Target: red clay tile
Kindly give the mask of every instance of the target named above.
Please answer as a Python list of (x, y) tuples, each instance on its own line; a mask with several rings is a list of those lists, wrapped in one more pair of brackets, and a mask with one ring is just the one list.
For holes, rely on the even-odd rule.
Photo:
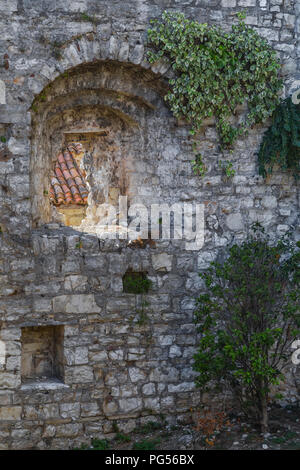
[(79, 143), (73, 143), (68, 145), (68, 147), (58, 154), (53, 173), (51, 177), (51, 182), (49, 194), (50, 201), (57, 206), (66, 204), (87, 205), (88, 191), (84, 178), (83, 172), (79, 168), (75, 158), (75, 154), (83, 151), (82, 145)]

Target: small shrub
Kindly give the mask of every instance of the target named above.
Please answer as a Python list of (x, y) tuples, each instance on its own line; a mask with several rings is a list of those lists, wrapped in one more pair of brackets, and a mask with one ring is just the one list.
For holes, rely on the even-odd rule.
[(119, 428), (117, 422), (114, 421), (112, 424), (112, 426), (113, 432), (117, 433), (119, 432)]
[(117, 440), (115, 441), (124, 442), (129, 442), (131, 441), (131, 437), (122, 433), (118, 432), (120, 433), (117, 433), (115, 439)]
[(75, 448), (72, 449), (77, 451), (80, 450), (89, 450), (90, 448), (91, 447), (87, 444), (81, 444), (81, 445), (78, 449), (77, 447)]
[(111, 447), (110, 446), (107, 440), (93, 439), (91, 442), (93, 450), (107, 450)]
[(89, 13), (85, 12), (79, 12), (74, 16), (74, 20), (78, 22), (89, 22), (95, 25), (96, 25), (100, 22), (99, 21), (96, 16), (96, 15), (91, 16)]
[(85, 22), (92, 22), (92, 23), (94, 22), (94, 18), (85, 12), (82, 12), (81, 16), (81, 20)]
[(206, 292), (200, 295), (197, 301), (196, 320), (201, 337), (195, 360), (194, 368), (199, 374), (196, 379), (196, 384), (203, 390), (215, 389), (222, 391), (230, 389), (240, 404), (241, 408), (248, 417), (260, 421), (263, 432), (268, 428), (268, 405), (270, 389), (280, 383), (283, 379), (282, 371), (291, 360), (291, 344), (300, 334), (300, 241), (295, 245), (287, 238), (282, 239), (272, 246), (260, 227), (254, 226), (254, 234), (241, 244), (232, 246), (229, 250), (229, 255), (223, 264), (213, 262), (207, 272), (201, 275), (206, 285)]
[(57, 60), (58, 60), (62, 59), (63, 55), (61, 50), (57, 48), (54, 48), (52, 52), (53, 57)]
[(192, 167), (192, 169), (195, 175), (202, 177), (206, 174), (207, 170), (207, 168), (203, 161), (201, 153), (196, 153), (195, 155), (195, 159), (191, 161)]
[(133, 449), (136, 450), (156, 450), (156, 446), (160, 443), (160, 439), (156, 439), (148, 440), (146, 439), (139, 442), (137, 442), (133, 445)]
[(232, 178), (233, 178), (235, 174), (235, 170), (233, 168), (233, 163), (227, 160), (223, 162), (221, 160), (219, 163), (220, 170), (221, 169), (225, 175), (227, 179)]
[(145, 434), (146, 434), (162, 429), (163, 425), (161, 423), (153, 421), (149, 421), (149, 422), (140, 427), (135, 430), (136, 433)]

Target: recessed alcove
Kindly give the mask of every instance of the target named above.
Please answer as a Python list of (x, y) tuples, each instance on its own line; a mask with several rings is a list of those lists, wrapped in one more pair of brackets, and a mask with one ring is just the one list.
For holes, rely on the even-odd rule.
[[(31, 192), (32, 210), (32, 226), (37, 227), (52, 222), (58, 222), (88, 233), (97, 233), (95, 227), (101, 222), (102, 212), (97, 210), (101, 204), (110, 204), (118, 208), (119, 196), (126, 196), (129, 205), (147, 198), (152, 193), (157, 196), (157, 191), (152, 191), (155, 166), (151, 167), (147, 153), (147, 146), (152, 147), (151, 152), (155, 154), (156, 139), (149, 139), (150, 120), (154, 118), (158, 101), (160, 105), (160, 114), (169, 113), (163, 104), (162, 95), (162, 86), (158, 80), (153, 81), (153, 73), (137, 67), (121, 65), (113, 62), (82, 65), (59, 77), (44, 90), (41, 98), (37, 97), (33, 105), (32, 122)], [(53, 196), (50, 177), (59, 155), (73, 144), (82, 146), (81, 159), (78, 163), (88, 192), (86, 204), (60, 203)], [(66, 185), (60, 184), (66, 191), (71, 190)]]
[(64, 376), (63, 350), (64, 330), (64, 326), (54, 326), (41, 326), (25, 327), (21, 329), (21, 378), (23, 384), (47, 382), (63, 382)]
[(147, 272), (135, 272), (130, 269), (124, 274), (122, 279), (123, 287), (123, 292), (133, 294), (147, 294), (152, 285), (152, 281), (147, 277)]
[[(93, 232), (93, 228), (99, 223), (99, 215), (96, 211), (100, 205), (106, 203), (117, 206), (120, 195), (129, 195), (130, 182), (132, 171), (130, 152), (130, 141), (134, 134), (135, 128), (124, 121), (110, 111), (97, 106), (93, 107), (88, 106), (79, 108), (71, 111), (67, 110), (61, 114), (60, 118), (51, 123), (56, 128), (50, 138), (51, 160), (52, 168), (59, 164), (61, 173), (60, 190), (65, 192), (64, 196), (68, 195), (68, 191), (71, 196), (69, 202), (67, 199), (61, 203), (52, 203), (50, 196), (50, 220), (61, 222), (65, 225), (72, 226), (87, 232)], [(77, 191), (79, 203), (76, 199), (76, 195), (72, 190)], [(80, 151), (70, 149), (82, 147)], [(75, 185), (76, 179), (79, 179), (79, 184)], [(99, 128), (101, 124), (106, 127)], [(61, 143), (59, 149), (57, 142)], [(50, 184), (50, 176), (47, 183)], [(80, 188), (83, 187), (83, 194)]]

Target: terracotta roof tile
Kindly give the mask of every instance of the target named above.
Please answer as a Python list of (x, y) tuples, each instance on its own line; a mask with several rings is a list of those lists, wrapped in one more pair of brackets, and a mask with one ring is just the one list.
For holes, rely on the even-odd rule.
[(76, 155), (82, 151), (82, 144), (72, 143), (58, 155), (54, 165), (54, 169), (51, 178), (51, 182), (49, 194), (50, 200), (56, 206), (68, 204), (87, 205), (88, 191), (84, 178), (83, 172), (80, 169), (76, 161)]

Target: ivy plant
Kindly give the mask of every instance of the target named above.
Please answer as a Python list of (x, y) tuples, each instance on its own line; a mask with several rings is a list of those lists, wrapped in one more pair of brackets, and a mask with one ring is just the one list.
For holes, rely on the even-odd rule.
[(196, 153), (195, 155), (195, 159), (191, 161), (192, 165), (192, 169), (195, 175), (202, 177), (205, 175), (207, 169), (203, 161), (201, 153)]
[(233, 167), (233, 163), (227, 160), (225, 161), (219, 161), (219, 166), (222, 171), (226, 177), (227, 179), (232, 178), (234, 177), (235, 173), (235, 171)]
[(248, 418), (260, 422), (262, 431), (266, 431), (268, 427), (268, 402), (271, 389), (277, 386), (283, 379), (284, 366), (291, 364), (291, 343), (300, 336), (300, 242), (294, 244), (288, 236), (272, 244), (261, 228), (255, 225), (254, 234), (240, 245), (234, 244), (229, 251), (224, 263), (213, 262), (208, 270), (200, 275), (205, 281), (205, 289), (197, 299), (196, 322), (201, 336), (195, 358), (194, 368), (199, 374), (196, 378), (196, 383), (203, 391), (217, 388), (221, 391), (230, 390)]
[(259, 173), (264, 177), (271, 173), (275, 164), (279, 165), (280, 168), (284, 170), (288, 169), (292, 171), (295, 177), (298, 178), (300, 170), (300, 104), (293, 104), (290, 96), (278, 105), (273, 114), (271, 125), (264, 135), (258, 154), (259, 169)]
[[(279, 101), (278, 94), (283, 84), (278, 75), (280, 66), (275, 52), (264, 38), (253, 29), (244, 23), (242, 14), (239, 15), (237, 24), (233, 24), (230, 32), (226, 32), (219, 27), (187, 19), (182, 13), (165, 11), (160, 19), (152, 20), (148, 35), (148, 59), (151, 64), (162, 59), (168, 60), (174, 72), (174, 77), (169, 80), (170, 88), (165, 98), (175, 116), (184, 119), (192, 125), (191, 133), (195, 134), (199, 129), (204, 119), (214, 116), (222, 147), (231, 147), (239, 136), (256, 123), (264, 121), (272, 114)], [(241, 123), (233, 121), (238, 106), (247, 103), (247, 112)]]

